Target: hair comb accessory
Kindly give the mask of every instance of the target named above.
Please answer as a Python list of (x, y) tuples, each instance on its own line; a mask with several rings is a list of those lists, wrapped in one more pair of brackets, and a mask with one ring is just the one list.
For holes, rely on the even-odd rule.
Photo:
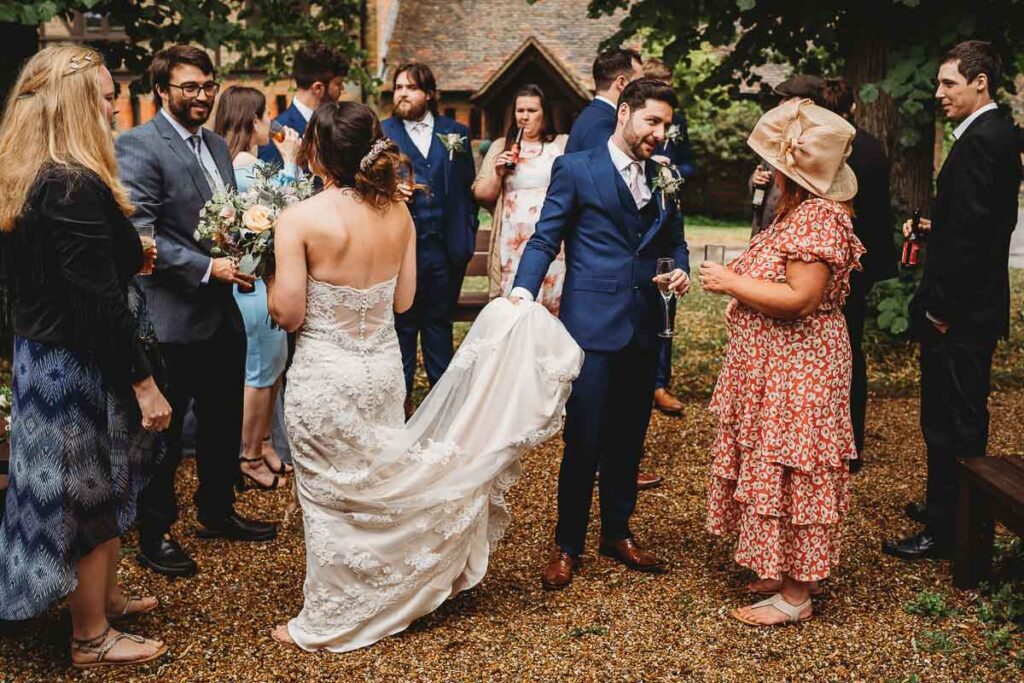
[(78, 71), (91, 65), (94, 60), (94, 56), (91, 54), (85, 54), (70, 59), (67, 69), (63, 75), (70, 75)]
[(361, 172), (365, 172), (376, 160), (391, 144), (391, 140), (387, 136), (379, 139), (374, 143), (369, 151), (361, 160), (359, 166)]

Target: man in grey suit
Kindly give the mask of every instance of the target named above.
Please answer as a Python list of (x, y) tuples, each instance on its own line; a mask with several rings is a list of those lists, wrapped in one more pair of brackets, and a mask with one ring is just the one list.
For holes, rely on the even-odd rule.
[(190, 400), (194, 402), (198, 427), (196, 457), (199, 485), (194, 498), (201, 526), (196, 533), (201, 538), (224, 537), (237, 540), (269, 540), (277, 534), (274, 525), (247, 520), (235, 514), (233, 486), (238, 474), (246, 345), (243, 321), (232, 294), (232, 286), (251, 287), (252, 278), (240, 273), (231, 258), (211, 258), (208, 246), (193, 239), (201, 208), (216, 190), (236, 187), (231, 157), (225, 140), (201, 126), (209, 117), (219, 87), (212, 62), (206, 52), (188, 45), (177, 45), (155, 54), (150, 70), (155, 98), (163, 105), (151, 122), (121, 134), (116, 142), (120, 174), (136, 208), (132, 221), (138, 226), (153, 226), (159, 253), (153, 275), (140, 278), (167, 368), (169, 400), (174, 410), (166, 455), (139, 499), (140, 563), (164, 575), (183, 576), (195, 573), (196, 565), (169, 532), (178, 515), (173, 482), (181, 456), (182, 427)]

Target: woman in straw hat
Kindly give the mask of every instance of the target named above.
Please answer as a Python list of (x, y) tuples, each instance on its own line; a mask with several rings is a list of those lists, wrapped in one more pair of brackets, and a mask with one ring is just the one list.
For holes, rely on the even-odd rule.
[(159, 605), (155, 597), (131, 598), (118, 584), (119, 537), (134, 521), (137, 495), (158, 449), (157, 432), (167, 428), (172, 411), (153, 378), (157, 358), (142, 298), (131, 279), (146, 265), (141, 240), (126, 217), (133, 210), (119, 181), (112, 137), (115, 94), (114, 82), (99, 53), (83, 46), (59, 45), (45, 48), (26, 62), (9, 97), (0, 127), (0, 239), (5, 284), (10, 293), (14, 335), (11, 480), (0, 527), (0, 620), (24, 620), (40, 614), (66, 596), (72, 624), (71, 663), (77, 668), (141, 663), (161, 656), (167, 649), (162, 642), (113, 630), (109, 621), (151, 611)]
[(736, 561), (759, 575), (748, 587), (752, 593), (770, 594), (769, 599), (732, 611), (734, 618), (756, 626), (804, 621), (812, 616), (811, 594), (818, 591), (817, 582), (827, 577), (838, 560), (839, 524), (848, 504), (848, 460), (857, 458), (850, 417), (851, 350), (842, 310), (849, 291), (849, 277), (865, 250), (852, 231), (850, 201), (857, 192), (857, 179), (845, 162), (856, 130), (841, 117), (808, 101), (794, 99), (764, 114), (747, 141), (754, 151), (777, 169), (781, 195), (774, 224), (754, 237), (747, 250), (727, 267), (708, 262), (701, 264), (700, 279), (706, 291), (733, 296), (725, 314), (731, 338), (710, 407), (718, 418), (708, 499), (708, 528), (713, 534), (737, 534)]

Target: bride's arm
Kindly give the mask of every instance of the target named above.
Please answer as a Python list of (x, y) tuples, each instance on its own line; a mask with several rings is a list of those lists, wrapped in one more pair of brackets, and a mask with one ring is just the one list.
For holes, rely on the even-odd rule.
[[(394, 302), (394, 309), (396, 313), (403, 313), (411, 307), (414, 300), (416, 288), (416, 235), (414, 226), (410, 215), (408, 219), (408, 237), (406, 247), (398, 277)], [(402, 207), (408, 215), (408, 209), (403, 205)]]
[(292, 207), (283, 212), (278, 220), (274, 236), (274, 249), (276, 266), (274, 277), (268, 280), (268, 309), (273, 319), (283, 328), (289, 332), (293, 332), (298, 329), (304, 319), (306, 308), (306, 291), (307, 269), (304, 243), (296, 218), (296, 211)]

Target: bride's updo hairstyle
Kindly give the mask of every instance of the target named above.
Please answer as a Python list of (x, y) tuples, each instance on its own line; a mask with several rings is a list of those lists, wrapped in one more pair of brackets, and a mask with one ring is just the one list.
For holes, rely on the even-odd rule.
[(356, 102), (342, 101), (323, 104), (315, 110), (304, 134), (299, 154), (299, 163), (309, 164), (311, 170), (338, 186), (352, 188), (363, 201), (378, 209), (386, 208), (395, 202), (404, 201), (398, 186), (414, 177), (411, 163), (399, 150), (397, 144), (384, 137), (378, 118), (368, 106)]

